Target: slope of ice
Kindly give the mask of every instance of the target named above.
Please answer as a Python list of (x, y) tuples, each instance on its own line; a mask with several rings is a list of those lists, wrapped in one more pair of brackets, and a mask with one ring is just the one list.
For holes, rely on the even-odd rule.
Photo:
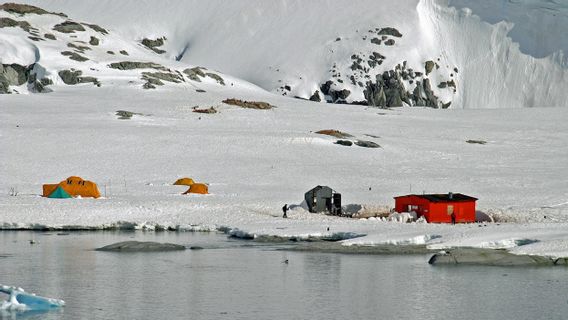
[(32, 293), (28, 293), (24, 290), (22, 288), (0, 285), (0, 292), (9, 295), (8, 300), (2, 302), (0, 306), (0, 316), (6, 311), (11, 312), (40, 311), (47, 311), (59, 308), (64, 306), (65, 302), (62, 300), (37, 296)]
[[(331, 78), (330, 71), (334, 64), (342, 74), (348, 73), (352, 54), (370, 52), (377, 49), (387, 57), (384, 64), (372, 74), (391, 69), (405, 61), (416, 70), (424, 70), (424, 61), (435, 60), (441, 67), (430, 76), (435, 93), (445, 102), (452, 101), (452, 106), (460, 108), (508, 108), (568, 105), (565, 89), (568, 85), (568, 70), (562, 66), (562, 52), (544, 56), (538, 51), (524, 50), (524, 55), (519, 48), (519, 37), (508, 38), (516, 23), (523, 34), (529, 27), (535, 32), (543, 30), (546, 43), (564, 42), (562, 31), (568, 26), (565, 17), (547, 15), (546, 25), (523, 24), (526, 7), (516, 2), (507, 12), (507, 21), (491, 25), (467, 10), (459, 10), (448, 6), (448, 0), (373, 1), (331, 1), (327, 0), (307, 1), (294, 0), (282, 1), (110, 1), (28, 0), (27, 2), (55, 11), (63, 9), (73, 17), (98, 23), (110, 28), (125, 39), (136, 40), (166, 36), (168, 40), (164, 46), (170, 59), (181, 56), (181, 61), (194, 65), (202, 65), (251, 82), (269, 91), (280, 92), (283, 85), (289, 85), (293, 89), (288, 94), (308, 98), (322, 83)], [(361, 39), (370, 28), (394, 26), (405, 35), (392, 47), (377, 47)], [(340, 86), (351, 91), (350, 101), (363, 99), (363, 89), (346, 81)], [(451, 74), (457, 83), (457, 92), (438, 89), (436, 84), (450, 79)], [(452, 5), (480, 7), (479, 2), (463, 0)], [(492, 8), (476, 12), (483, 15)]]

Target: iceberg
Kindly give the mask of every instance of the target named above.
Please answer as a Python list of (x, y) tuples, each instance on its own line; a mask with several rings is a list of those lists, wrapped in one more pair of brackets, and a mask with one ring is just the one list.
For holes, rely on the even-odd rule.
[(39, 311), (48, 311), (60, 308), (64, 306), (65, 302), (62, 300), (38, 296), (32, 293), (25, 292), (22, 288), (0, 285), (0, 292), (9, 295), (9, 298), (1, 303), (0, 307), (0, 311), (12, 311), (16, 312)]

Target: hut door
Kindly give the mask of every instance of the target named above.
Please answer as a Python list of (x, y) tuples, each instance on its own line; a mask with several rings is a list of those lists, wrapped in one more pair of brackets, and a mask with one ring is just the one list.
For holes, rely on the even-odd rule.
[(452, 205), (448, 205), (447, 208), (447, 213), (448, 215), (452, 215), (454, 212), (454, 206)]

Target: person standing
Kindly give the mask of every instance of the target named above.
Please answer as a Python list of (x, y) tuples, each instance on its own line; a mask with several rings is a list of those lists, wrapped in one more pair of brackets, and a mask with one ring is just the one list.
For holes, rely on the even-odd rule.
[(283, 218), (287, 218), (288, 205), (286, 204), (282, 207), (283, 213)]

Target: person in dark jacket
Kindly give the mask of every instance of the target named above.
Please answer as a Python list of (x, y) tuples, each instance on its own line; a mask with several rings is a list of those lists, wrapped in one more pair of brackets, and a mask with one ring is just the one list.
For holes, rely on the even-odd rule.
[(287, 218), (288, 205), (286, 204), (282, 207), (283, 213), (283, 218)]

